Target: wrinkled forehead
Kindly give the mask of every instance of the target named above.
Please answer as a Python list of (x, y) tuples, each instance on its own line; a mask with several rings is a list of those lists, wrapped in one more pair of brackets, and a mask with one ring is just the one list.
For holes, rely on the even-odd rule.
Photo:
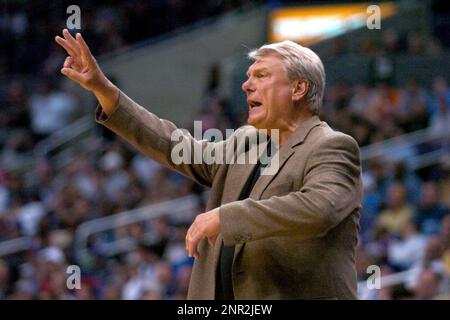
[(268, 54), (261, 57), (257, 57), (254, 61), (249, 67), (247, 71), (247, 75), (251, 74), (253, 72), (258, 71), (263, 69), (274, 70), (284, 69), (285, 65), (284, 61), (281, 56), (275, 53), (271, 54)]

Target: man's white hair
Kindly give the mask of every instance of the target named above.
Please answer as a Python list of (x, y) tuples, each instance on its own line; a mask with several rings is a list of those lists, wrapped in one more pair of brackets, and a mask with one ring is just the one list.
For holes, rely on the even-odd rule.
[(300, 45), (292, 41), (286, 40), (281, 42), (264, 45), (257, 49), (250, 52), (248, 55), (251, 60), (256, 60), (275, 53), (284, 61), (289, 79), (292, 80), (306, 80), (308, 83), (308, 91), (306, 97), (308, 105), (313, 114), (318, 114), (322, 105), (325, 85), (325, 73), (323, 64), (319, 56), (310, 49)]

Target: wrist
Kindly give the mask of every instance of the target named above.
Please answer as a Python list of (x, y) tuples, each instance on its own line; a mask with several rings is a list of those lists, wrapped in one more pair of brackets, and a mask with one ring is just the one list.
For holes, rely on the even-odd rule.
[(110, 96), (114, 95), (115, 91), (118, 90), (116, 86), (108, 79), (106, 77), (101, 81), (100, 81), (98, 85), (94, 88), (92, 90), (93, 94), (97, 96)]
[(118, 102), (120, 94), (120, 90), (111, 82), (107, 78), (103, 84), (93, 91), (94, 94), (107, 115), (111, 115), (115, 111), (118, 106)]

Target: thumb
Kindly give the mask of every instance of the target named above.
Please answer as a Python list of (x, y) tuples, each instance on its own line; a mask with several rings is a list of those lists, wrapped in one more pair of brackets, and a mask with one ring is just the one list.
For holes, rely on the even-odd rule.
[(61, 71), (61, 73), (70, 79), (80, 84), (81, 84), (82, 80), (82, 74), (78, 72), (73, 69), (69, 68), (62, 68)]

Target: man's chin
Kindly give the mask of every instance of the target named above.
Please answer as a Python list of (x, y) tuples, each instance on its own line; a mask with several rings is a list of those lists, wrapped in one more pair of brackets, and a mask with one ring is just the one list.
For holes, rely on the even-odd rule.
[(259, 129), (258, 124), (257, 126), (257, 122), (253, 121), (247, 121), (247, 124), (252, 126), (258, 129)]
[(256, 119), (248, 119), (247, 122), (247, 124), (252, 126), (259, 130), (270, 130), (270, 128), (268, 128), (267, 123), (266, 125), (263, 121), (259, 121)]
[(249, 117), (247, 120), (247, 123), (252, 126), (253, 126), (258, 129), (260, 129), (261, 125), (261, 121), (257, 121), (259, 120), (254, 118)]

